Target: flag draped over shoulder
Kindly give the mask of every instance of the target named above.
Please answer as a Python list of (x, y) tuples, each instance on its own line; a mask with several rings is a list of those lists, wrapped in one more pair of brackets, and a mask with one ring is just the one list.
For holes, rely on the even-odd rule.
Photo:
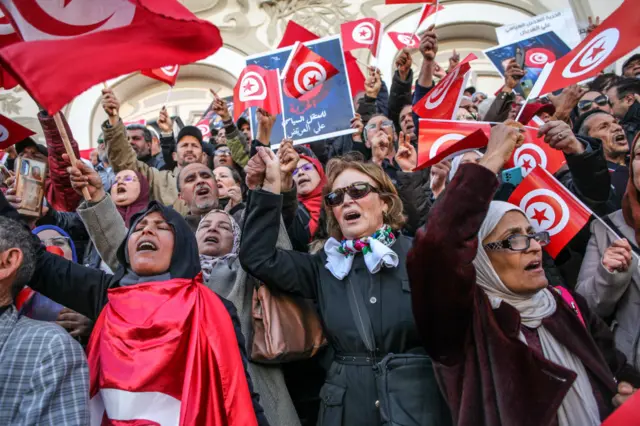
[(233, 324), (229, 314), (219, 297), (203, 285), (200, 274), (195, 280), (180, 279), (108, 289), (108, 303), (102, 311), (94, 327), (88, 349), (91, 385), (90, 393), (91, 425), (131, 424), (245, 426), (257, 425), (256, 419)]

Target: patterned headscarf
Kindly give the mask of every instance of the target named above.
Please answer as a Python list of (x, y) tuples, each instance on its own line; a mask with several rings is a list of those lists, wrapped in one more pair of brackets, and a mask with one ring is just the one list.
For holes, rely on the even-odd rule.
[(209, 280), (213, 268), (219, 265), (225, 265), (229, 267), (237, 258), (239, 252), (241, 235), (241, 229), (231, 214), (223, 210), (218, 209), (214, 209), (204, 216), (201, 220), (196, 233), (200, 230), (203, 222), (211, 215), (215, 213), (221, 213), (227, 216), (231, 225), (233, 234), (233, 245), (231, 251), (227, 254), (217, 257), (201, 254), (200, 255), (200, 262), (205, 283)]

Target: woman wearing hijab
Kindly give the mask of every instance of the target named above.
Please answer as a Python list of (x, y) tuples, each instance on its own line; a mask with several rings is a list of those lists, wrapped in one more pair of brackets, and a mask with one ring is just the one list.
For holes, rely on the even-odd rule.
[(636, 140), (633, 146), (627, 186), (622, 203), (622, 209), (611, 214), (605, 219), (615, 234), (599, 221), (594, 220), (591, 225), (591, 236), (579, 275), (576, 291), (586, 299), (591, 309), (603, 318), (614, 320), (616, 324), (614, 331), (616, 348), (623, 352), (636, 368), (640, 368), (639, 346), (640, 330), (638, 326), (640, 319), (640, 272), (638, 266), (640, 226), (640, 197), (639, 193), (640, 183), (640, 143)]
[[(205, 284), (223, 298), (232, 302), (237, 310), (242, 334), (247, 337), (247, 354), (250, 349), (253, 334), (252, 323), (252, 305), (253, 293), (256, 281), (241, 268), (238, 256), (240, 247), (241, 231), (233, 216), (228, 212), (218, 209), (212, 211), (203, 217), (196, 232), (201, 265)], [(270, 424), (281, 426), (299, 426), (300, 422), (285, 383), (280, 365), (260, 365), (249, 360), (248, 369), (266, 417)], [(281, 232), (279, 239), (281, 243), (288, 243), (285, 233)]]
[[(130, 420), (139, 419), (139, 412), (147, 413), (141, 418), (163, 423), (169, 419), (136, 399), (143, 397), (136, 392), (156, 391), (172, 418), (179, 418), (182, 424), (268, 425), (256, 396), (252, 394), (252, 383), (246, 371), (246, 355), (244, 341), (233, 304), (217, 296), (203, 285), (196, 241), (186, 221), (171, 208), (152, 201), (148, 208), (132, 217), (127, 235), (117, 254), (121, 265), (115, 275), (78, 265), (48, 253), (42, 248), (38, 250), (36, 271), (30, 283), (31, 288), (97, 321), (88, 348), (94, 406), (104, 405), (106, 416), (123, 414), (124, 405), (117, 403), (113, 405), (113, 397), (122, 398), (132, 406), (126, 410)], [(88, 188), (94, 203), (106, 195), (87, 181), (82, 187)], [(16, 213), (2, 196), (0, 200), (0, 212), (17, 218)], [(148, 388), (158, 382), (158, 371), (169, 371), (162, 380), (162, 389)], [(70, 174), (78, 174), (83, 164), (78, 161)], [(121, 375), (126, 370), (135, 370), (135, 375)], [(206, 392), (200, 392), (205, 383), (210, 384)]]
[[(398, 233), (404, 222), (402, 203), (393, 184), (382, 168), (374, 164), (332, 159), (327, 166), (327, 184), (324, 190), (328, 228), (332, 237), (325, 243), (324, 250), (314, 255), (276, 248), (281, 212), (280, 169), (278, 160), (270, 150), (259, 147), (258, 158), (267, 168), (263, 182), (247, 165), (247, 178), (251, 186), (262, 184), (262, 189), (250, 190), (240, 250), (240, 260), (247, 271), (272, 289), (286, 292), (316, 301), (327, 339), (336, 353), (320, 393), (321, 403), (318, 424), (325, 426), (372, 426), (384, 424), (381, 415), (394, 415), (397, 424), (414, 425), (446, 425), (450, 420), (435, 381), (430, 362), (422, 349), (411, 313), (411, 299), (404, 263), (410, 246), (410, 239)], [(397, 393), (390, 403), (387, 392), (377, 388), (377, 379), (374, 370), (384, 373), (393, 361), (408, 356), (419, 364), (405, 377), (406, 368), (391, 369), (402, 378), (402, 384), (395, 382)]]
[(454, 424), (462, 426), (503, 425), (536, 426), (597, 426), (613, 411), (612, 400), (616, 394), (616, 380), (620, 380), (617, 403), (630, 395), (631, 387), (624, 379), (640, 383), (638, 374), (625, 363), (623, 354), (612, 350), (611, 335), (602, 320), (591, 312), (583, 299), (566, 291), (561, 292), (549, 286), (542, 267), (542, 248), (549, 240), (549, 233), (535, 231), (523, 211), (513, 204), (491, 200), (498, 185), (496, 175), (523, 139), (517, 129), (503, 125), (493, 127), (487, 151), (479, 164), (463, 164), (432, 212), (427, 228), (417, 234), (407, 265), (411, 286), (414, 316), (427, 352), (432, 356), (440, 385), (453, 413)]

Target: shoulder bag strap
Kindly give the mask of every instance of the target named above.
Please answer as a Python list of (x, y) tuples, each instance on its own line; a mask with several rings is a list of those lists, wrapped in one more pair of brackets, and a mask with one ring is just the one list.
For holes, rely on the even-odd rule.
[(361, 338), (369, 352), (373, 355), (375, 354), (375, 338), (372, 327), (370, 318), (361, 294), (352, 284), (349, 278), (347, 278), (347, 296), (350, 308), (356, 327)]
[[(623, 238), (624, 238), (624, 235), (616, 225), (612, 222), (610, 218), (605, 216), (601, 218), (617, 235)], [(632, 250), (639, 256), (640, 256), (640, 248), (635, 244), (627, 238), (627, 240), (631, 246)]]

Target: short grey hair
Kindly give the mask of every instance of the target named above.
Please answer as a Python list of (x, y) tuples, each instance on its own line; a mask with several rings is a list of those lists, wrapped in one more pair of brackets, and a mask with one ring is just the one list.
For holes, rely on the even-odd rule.
[(587, 125), (590, 120), (595, 116), (599, 115), (600, 114), (604, 114), (609, 116), (612, 115), (604, 111), (596, 111), (584, 119), (578, 131), (578, 136), (589, 137), (589, 133), (590, 129), (588, 125)]
[(21, 289), (30, 282), (35, 270), (36, 260), (36, 246), (34, 236), (20, 223), (5, 217), (0, 217), (0, 253), (16, 248), (22, 252), (23, 256), (22, 264), (18, 269), (15, 280), (12, 284), (11, 289), (12, 296), (14, 301)]

